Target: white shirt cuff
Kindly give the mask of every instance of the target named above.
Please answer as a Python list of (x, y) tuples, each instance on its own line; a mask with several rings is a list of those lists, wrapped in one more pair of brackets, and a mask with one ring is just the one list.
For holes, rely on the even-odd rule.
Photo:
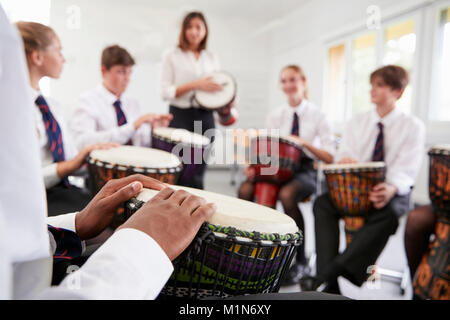
[(42, 168), (42, 170), (44, 181), (45, 187), (48, 189), (58, 184), (61, 180), (61, 179), (57, 173), (57, 164), (56, 162)]

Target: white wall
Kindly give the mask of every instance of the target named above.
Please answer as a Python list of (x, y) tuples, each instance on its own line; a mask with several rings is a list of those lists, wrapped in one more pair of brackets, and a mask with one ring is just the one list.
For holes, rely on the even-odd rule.
[[(51, 82), (51, 94), (65, 105), (68, 118), (80, 93), (100, 83), (100, 57), (103, 47), (116, 43), (128, 49), (137, 61), (128, 93), (139, 100), (143, 109), (150, 112), (167, 112), (167, 104), (160, 99), (159, 88), (160, 57), (165, 49), (175, 46), (178, 37), (181, 20), (185, 12), (181, 9), (172, 9), (158, 5), (158, 1), (118, 1), (98, 0), (94, 1), (82, 0), (76, 1), (60, 0), (52, 2), (50, 24), (58, 33), (62, 41), (67, 62), (61, 79)], [(206, 16), (210, 30), (208, 49), (218, 54), (223, 69), (235, 75), (238, 85), (240, 119), (237, 127), (257, 127), (263, 121), (267, 107), (267, 42), (265, 37), (250, 38), (245, 31), (253, 29), (254, 25), (251, 16), (247, 19), (230, 17), (202, 10)], [(68, 27), (68, 23), (73, 22), (73, 15), (68, 11), (74, 3), (80, 8), (80, 28), (73, 30)]]

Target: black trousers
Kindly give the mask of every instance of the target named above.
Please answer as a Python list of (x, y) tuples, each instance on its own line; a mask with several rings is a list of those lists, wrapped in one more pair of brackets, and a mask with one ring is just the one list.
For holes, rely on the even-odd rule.
[(396, 232), (398, 225), (398, 218), (409, 211), (409, 195), (405, 196), (396, 196), (383, 208), (378, 210), (374, 209), (369, 212), (363, 227), (355, 233), (351, 242), (341, 254), (339, 254), (339, 221), (342, 217), (342, 213), (334, 207), (329, 194), (325, 193), (316, 199), (313, 209), (315, 220), (316, 254), (317, 254), (317, 275), (326, 278), (326, 275), (335, 273), (334, 270), (342, 270), (339, 275), (344, 277), (356, 285), (361, 286), (366, 280), (368, 276), (367, 268), (375, 263), (385, 246), (390, 236)]
[(52, 216), (79, 211), (86, 207), (93, 197), (93, 195), (89, 191), (85, 189), (81, 189), (77, 187), (73, 186), (69, 188), (65, 187), (62, 183), (46, 190), (48, 211), (48, 216)]
[[(175, 106), (169, 106), (169, 113), (173, 115), (173, 118), (168, 127), (184, 129), (199, 134), (205, 135), (206, 130), (215, 129), (215, 122), (213, 114), (213, 111), (203, 109), (195, 108), (182, 109)], [(204, 175), (207, 167), (207, 163), (202, 163), (193, 179), (189, 181), (179, 181), (179, 185), (201, 189), (204, 189)], [(199, 121), (201, 125), (201, 130), (198, 130), (195, 125), (195, 121)], [(214, 140), (214, 135), (209, 134), (207, 135), (211, 140), (212, 143)]]

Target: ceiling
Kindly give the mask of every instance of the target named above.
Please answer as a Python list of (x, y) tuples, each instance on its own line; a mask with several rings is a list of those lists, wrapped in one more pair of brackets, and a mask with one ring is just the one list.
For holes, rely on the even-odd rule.
[(213, 14), (233, 18), (250, 19), (256, 22), (264, 23), (282, 17), (312, 0), (185, 0), (127, 0), (127, 4), (133, 4), (151, 7), (157, 9), (179, 11), (184, 12), (194, 10), (204, 11), (209, 14)]

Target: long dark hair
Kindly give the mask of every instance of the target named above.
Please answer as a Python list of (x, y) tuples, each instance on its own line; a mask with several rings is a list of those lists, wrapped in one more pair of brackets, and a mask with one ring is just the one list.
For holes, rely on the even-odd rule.
[(208, 26), (206, 20), (204, 16), (201, 12), (194, 11), (187, 14), (183, 20), (182, 25), (181, 31), (179, 36), (179, 40), (178, 47), (184, 51), (188, 50), (189, 48), (189, 43), (187, 39), (186, 38), (186, 31), (192, 19), (197, 18), (199, 18), (203, 23), (205, 27), (206, 31), (205, 37), (204, 38), (199, 45), (198, 50), (199, 51), (206, 49), (208, 34)]

